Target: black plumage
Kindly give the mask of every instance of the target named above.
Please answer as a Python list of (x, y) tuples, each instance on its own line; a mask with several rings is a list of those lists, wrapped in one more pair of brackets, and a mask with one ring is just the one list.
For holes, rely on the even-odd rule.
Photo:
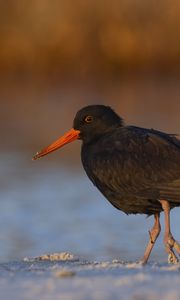
[[(167, 199), (170, 203), (171, 208), (175, 206), (180, 206), (180, 142), (175, 136), (151, 129), (146, 129), (133, 126), (126, 126), (120, 117), (109, 107), (99, 105), (95, 106), (88, 106), (78, 112), (74, 121), (74, 128), (80, 130), (80, 137), (83, 141), (81, 155), (83, 166), (89, 178), (94, 184), (111, 203), (112, 205), (128, 214), (133, 213), (140, 213), (151, 214), (162, 211), (162, 206), (157, 199)], [(90, 124), (83, 121), (87, 115), (93, 115), (93, 120)]]
[(175, 135), (169, 134), (152, 129), (147, 129), (134, 126), (125, 125), (123, 121), (110, 107), (102, 105), (92, 105), (83, 108), (76, 114), (72, 129), (67, 133), (49, 146), (37, 153), (34, 157), (34, 160), (49, 153), (76, 139), (82, 139), (81, 157), (84, 168), (89, 178), (114, 207), (128, 214), (141, 214), (154, 215), (154, 225), (150, 232), (150, 238), (141, 263), (146, 263), (161, 229), (159, 218), (163, 209), (165, 216), (165, 229), (164, 242), (166, 250), (168, 253), (170, 262), (176, 263), (178, 259), (175, 254), (174, 249), (180, 256), (180, 246), (177, 241), (173, 238), (170, 228), (170, 209), (180, 206), (180, 141)]

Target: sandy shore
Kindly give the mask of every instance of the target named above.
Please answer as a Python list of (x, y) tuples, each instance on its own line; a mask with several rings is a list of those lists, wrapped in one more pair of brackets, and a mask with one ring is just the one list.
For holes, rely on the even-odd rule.
[(0, 290), (1, 300), (8, 300), (12, 299), (17, 300), (25, 299), (52, 300), (58, 299), (65, 300), (75, 299), (79, 300), (84, 299), (103, 299), (101, 300), (112, 299), (155, 300), (159, 299), (168, 300), (180, 300), (180, 264), (174, 265), (151, 263), (144, 267), (132, 262), (124, 262), (116, 260), (105, 262), (95, 262), (86, 261), (69, 253), (48, 254), (33, 258), (26, 258), (21, 261), (2, 263), (0, 265)]

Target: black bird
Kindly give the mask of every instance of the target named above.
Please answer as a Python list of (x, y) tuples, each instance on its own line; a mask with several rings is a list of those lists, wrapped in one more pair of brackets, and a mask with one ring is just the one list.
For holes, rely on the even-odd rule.
[(160, 222), (160, 213), (164, 210), (165, 220), (165, 229), (164, 240), (165, 248), (168, 254), (168, 260), (172, 263), (177, 263), (178, 261), (175, 251), (180, 255), (180, 245), (174, 238), (171, 232), (170, 225), (170, 210), (175, 207), (180, 206), (180, 140), (174, 135), (169, 134), (152, 129), (147, 129), (134, 126), (129, 126), (125, 125), (121, 117), (116, 114), (109, 106), (99, 105), (91, 105), (85, 107), (78, 111), (75, 117), (72, 129), (52, 144), (36, 154), (33, 159), (39, 158), (59, 148), (68, 143), (78, 139), (82, 140), (81, 158), (83, 166), (89, 178), (114, 207), (128, 214), (141, 214), (154, 215), (154, 226), (149, 232), (150, 238), (143, 257), (140, 263), (145, 264), (148, 260), (149, 256), (161, 229)]

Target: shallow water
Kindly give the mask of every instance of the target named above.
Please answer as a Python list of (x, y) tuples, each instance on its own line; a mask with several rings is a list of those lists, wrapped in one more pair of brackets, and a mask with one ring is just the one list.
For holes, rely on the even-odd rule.
[[(135, 261), (141, 257), (148, 239), (148, 231), (152, 225), (152, 218), (147, 218), (143, 215), (131, 216), (127, 216), (110, 205), (88, 179), (85, 174), (82, 168), (75, 166), (70, 168), (66, 162), (58, 164), (56, 160), (47, 158), (34, 162), (30, 161), (31, 153), (6, 152), (1, 154), (1, 164), (0, 175), (1, 179), (0, 242), (0, 262), (16, 259), (20, 259), (26, 256), (37, 256), (43, 253), (53, 252), (70, 251), (78, 255), (82, 255), (86, 258), (100, 261), (105, 259), (110, 260), (114, 258), (122, 260), (126, 260)], [(167, 257), (164, 251), (161, 236), (154, 249), (151, 257), (151, 261), (165, 262)], [(180, 240), (179, 233), (180, 224), (179, 213), (180, 209), (176, 208), (171, 212), (172, 230), (176, 238)]]

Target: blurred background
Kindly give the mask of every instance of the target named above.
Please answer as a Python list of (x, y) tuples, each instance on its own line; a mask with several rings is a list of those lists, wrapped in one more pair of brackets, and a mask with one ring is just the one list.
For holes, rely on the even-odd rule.
[[(49, 252), (68, 251), (94, 259), (110, 259), (114, 258), (134, 260), (141, 256), (148, 238), (147, 230), (152, 226), (151, 218), (146, 219), (145, 216), (126, 216), (113, 208), (93, 186), (91, 182), (87, 179), (80, 162), (80, 142), (68, 145), (59, 151), (36, 162), (31, 161), (32, 155), (71, 128), (74, 115), (78, 109), (87, 104), (106, 104), (111, 106), (124, 118), (127, 123), (145, 127), (152, 127), (172, 133), (180, 134), (180, 121), (179, 117), (180, 105), (180, 2), (176, 0), (145, 1), (141, 0), (102, 1), (98, 0), (75, 1), (39, 0), (10, 1), (0, 0), (0, 125), (1, 130), (0, 207), (0, 261), (21, 258), (25, 256), (35, 256)], [(178, 208), (172, 212), (172, 227), (178, 239), (180, 222)], [(152, 254), (152, 259), (167, 259), (160, 241)]]

